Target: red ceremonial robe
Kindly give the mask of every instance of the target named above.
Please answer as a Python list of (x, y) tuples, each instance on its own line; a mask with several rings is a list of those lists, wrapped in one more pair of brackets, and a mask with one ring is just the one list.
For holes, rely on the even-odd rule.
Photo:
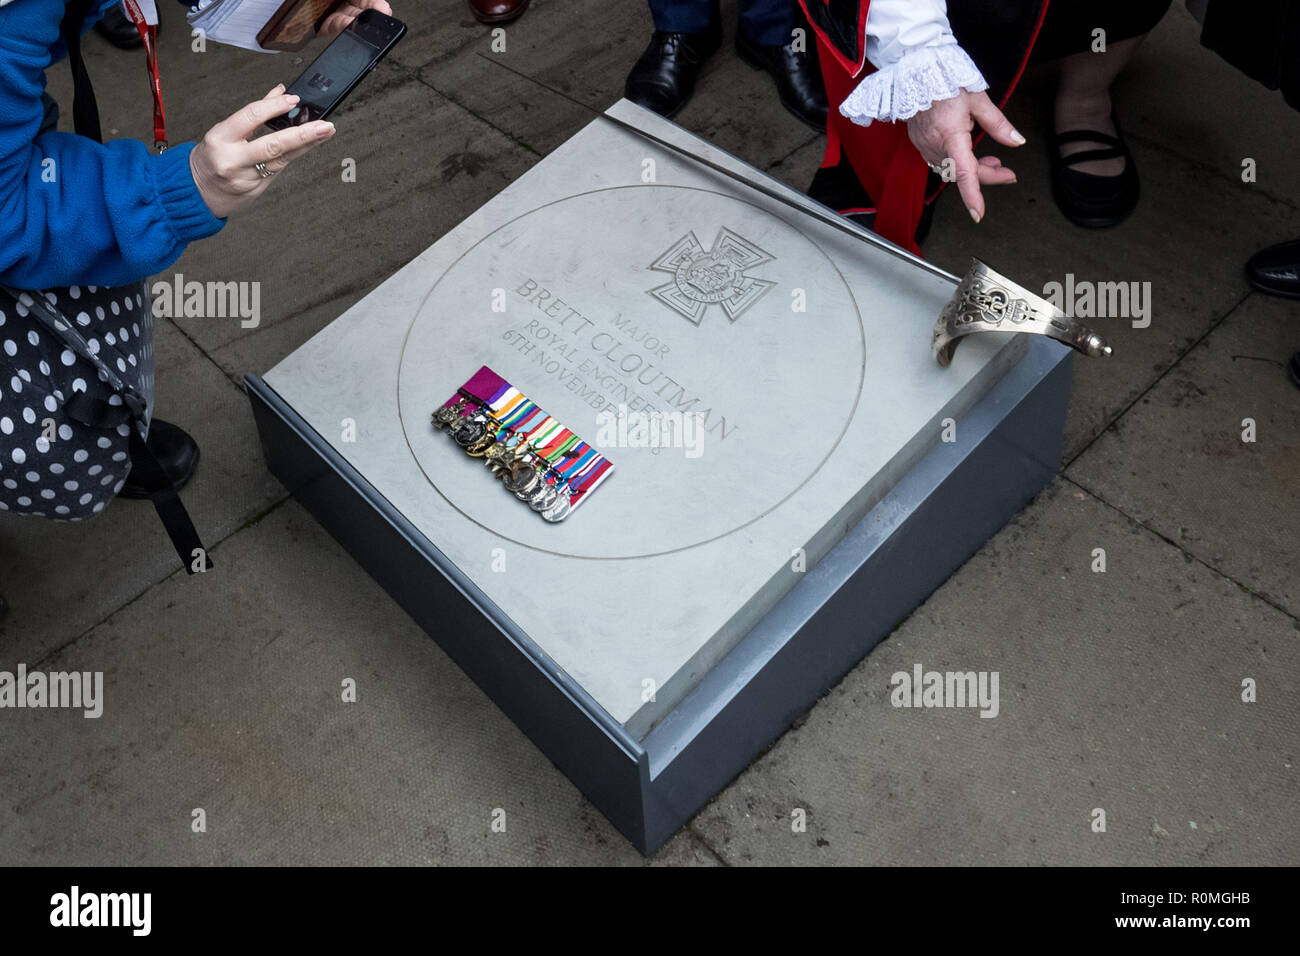
[[(864, 128), (840, 114), (839, 106), (864, 77), (875, 71), (865, 56), (866, 22), (871, 0), (799, 0), (817, 37), (821, 67), (828, 99), (827, 142), (822, 168), (837, 166), (846, 158), (876, 205), (875, 232), (918, 255), (915, 233), (925, 204), (933, 201), (944, 188), (942, 183), (927, 195), (928, 166), (909, 139), (906, 122), (887, 123), (877, 121)], [(1047, 9), (1047, 0), (954, 0), (949, 5), (949, 19), (956, 37), (990, 83), (989, 94), (1001, 109), (1005, 105), (1024, 70)], [(979, 129), (973, 141), (978, 144), (985, 134)]]

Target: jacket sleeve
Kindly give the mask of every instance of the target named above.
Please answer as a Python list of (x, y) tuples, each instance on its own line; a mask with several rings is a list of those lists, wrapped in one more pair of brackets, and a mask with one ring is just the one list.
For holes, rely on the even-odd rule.
[(903, 121), (930, 107), (934, 101), (951, 98), (963, 91), (976, 92), (987, 89), (988, 85), (978, 68), (957, 42), (948, 23), (945, 0), (872, 0), (865, 25), (865, 56), (876, 68), (845, 99), (839, 108), (842, 114), (856, 123), (867, 125), (874, 120)]
[[(218, 232), (225, 222), (211, 214), (195, 186), (189, 167), (190, 144), (180, 145), (154, 156), (140, 141), (122, 140), (101, 144), (67, 132), (39, 132), (44, 113), (41, 97), (45, 82), (44, 74), (62, 48), (58, 29), (65, 5), (57, 0), (17, 0), (0, 8), (0, 281), (20, 288), (37, 289), (77, 284), (122, 285), (150, 276), (174, 263), (189, 242)], [(102, 103), (107, 89), (96, 91)]]

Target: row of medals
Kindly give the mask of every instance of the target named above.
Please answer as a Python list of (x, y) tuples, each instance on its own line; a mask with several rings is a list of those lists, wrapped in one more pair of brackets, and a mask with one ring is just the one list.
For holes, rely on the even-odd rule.
[(432, 416), (433, 427), (438, 430), (448, 429), (452, 439), (472, 457), (483, 459), (495, 477), (502, 481), (506, 489), (551, 523), (563, 520), (572, 508), (571, 493), (567, 484), (560, 481), (559, 473), (525, 440), (492, 416), (482, 404), (473, 404), (463, 397), (452, 404), (441, 407)]

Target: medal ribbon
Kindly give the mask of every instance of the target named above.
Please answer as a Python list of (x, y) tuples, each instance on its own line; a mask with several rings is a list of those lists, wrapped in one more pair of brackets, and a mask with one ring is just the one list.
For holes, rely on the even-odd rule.
[(528, 448), (547, 465), (554, 478), (547, 481), (557, 487), (567, 487), (573, 507), (587, 493), (594, 489), (612, 469), (612, 464), (594, 448), (489, 369), (485, 367), (459, 391), (462, 396), (476, 394), (487, 397), (477, 399), (500, 425), (496, 438), (500, 441), (506, 434), (526, 443)]

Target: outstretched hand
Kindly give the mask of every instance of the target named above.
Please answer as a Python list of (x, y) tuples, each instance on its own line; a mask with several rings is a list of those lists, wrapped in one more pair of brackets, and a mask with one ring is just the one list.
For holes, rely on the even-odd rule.
[[(266, 134), (254, 139), (248, 139), (267, 120), (285, 113), (298, 103), (298, 96), (285, 93), (282, 83), (270, 91), (262, 99), (247, 105), (209, 130), (189, 154), (191, 174), (202, 198), (214, 216), (224, 218), (245, 208), (264, 192), (273, 177), (294, 160), (332, 136), (335, 128), (331, 122), (318, 120)], [(259, 162), (265, 171), (265, 176), (256, 168)]]
[(945, 179), (955, 179), (960, 194), (973, 220), (978, 223), (984, 216), (986, 206), (979, 186), (1016, 183), (1016, 175), (996, 157), (987, 156), (976, 159), (973, 150), (972, 131), (976, 122), (997, 142), (1012, 147), (1023, 145), (1025, 139), (984, 92), (962, 92), (958, 96), (934, 102), (930, 108), (918, 113), (908, 121), (909, 138), (932, 169), (938, 167), (945, 171)]

